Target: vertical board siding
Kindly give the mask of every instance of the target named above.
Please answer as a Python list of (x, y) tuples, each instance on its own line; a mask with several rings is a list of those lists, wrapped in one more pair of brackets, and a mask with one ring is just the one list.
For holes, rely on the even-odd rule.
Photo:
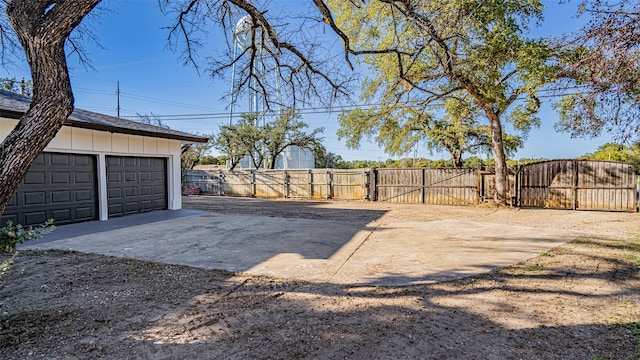
[(255, 189), (254, 196), (261, 198), (282, 198), (287, 197), (286, 183), (287, 178), (287, 174), (280, 170), (266, 170), (262, 171), (254, 172), (255, 180)]
[(323, 169), (295, 169), (293, 170), (236, 170), (232, 171), (222, 170), (183, 170), (183, 186), (198, 186), (203, 193), (218, 195), (270, 198), (293, 198), (362, 200), (368, 198), (369, 186), (369, 169), (349, 170)]
[(577, 187), (577, 209), (583, 210), (635, 211), (636, 205), (636, 190), (637, 176), (630, 165), (621, 163), (600, 161), (601, 162), (582, 160), (584, 161), (577, 161), (579, 172)]
[(376, 199), (379, 201), (401, 203), (420, 203), (442, 205), (467, 205), (479, 203), (478, 188), (478, 169), (448, 169), (378, 169), (376, 179)]
[[(352, 200), (375, 199), (375, 201), (399, 203), (418, 203), (438, 205), (472, 205), (493, 199), (495, 192), (495, 173), (473, 168), (411, 169), (353, 169), (349, 170), (327, 169), (259, 170), (187, 170), (183, 171), (183, 185), (188, 186), (197, 186), (205, 193), (222, 195), (273, 198), (338, 199)], [(587, 160), (555, 160), (524, 165), (516, 172), (511, 169), (508, 178), (508, 202), (513, 206), (561, 209), (619, 211), (637, 211), (636, 175), (631, 165), (615, 162)]]
[(406, 203), (422, 203), (423, 185), (423, 169), (378, 169), (376, 180), (377, 200), (383, 202)]
[(637, 177), (631, 165), (617, 162), (590, 160), (557, 160), (525, 165), (520, 169), (520, 206), (525, 207), (535, 207), (559, 209), (622, 211), (636, 211), (637, 206), (636, 189)]
[(366, 181), (367, 177), (366, 170), (336, 170), (331, 171), (331, 187), (330, 198), (348, 200), (363, 200), (367, 198), (368, 194), (368, 187)]

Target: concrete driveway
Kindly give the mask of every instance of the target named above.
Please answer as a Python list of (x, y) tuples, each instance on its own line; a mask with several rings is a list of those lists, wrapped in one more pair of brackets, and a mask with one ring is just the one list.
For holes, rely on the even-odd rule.
[(304, 218), (216, 213), (193, 210), (180, 210), (141, 214), (105, 221), (61, 226), (38, 242), (30, 243), (20, 249), (69, 249), (83, 252), (204, 268), (246, 272), (251, 274), (329, 283), (360, 285), (405, 285), (447, 280), (480, 273), (528, 259), (574, 238), (575, 234), (567, 230), (548, 230), (537, 228), (451, 219), (422, 222), (387, 222), (375, 218), (367, 223), (352, 221), (347, 217), (327, 220)]

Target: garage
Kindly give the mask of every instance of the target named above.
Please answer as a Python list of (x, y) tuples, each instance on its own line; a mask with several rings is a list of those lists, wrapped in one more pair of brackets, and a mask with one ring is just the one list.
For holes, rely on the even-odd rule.
[(96, 169), (96, 157), (91, 155), (55, 153), (46, 152), (41, 154), (25, 176), (17, 192), (3, 214), (1, 223), (5, 224), (7, 220), (25, 225), (43, 224), (48, 219), (54, 219), (54, 223), (57, 225), (94, 220), (98, 219)]
[(116, 156), (106, 156), (107, 175), (108, 213), (109, 217), (115, 217), (156, 210), (163, 210), (167, 208), (167, 201), (166, 160), (161, 158)]
[[(181, 185), (181, 147), (185, 144), (208, 142), (207, 138), (159, 126), (133, 121), (76, 108), (55, 137), (48, 145), (25, 177), (16, 194), (0, 218), (0, 226), (10, 220), (23, 225), (40, 224), (52, 218), (55, 225), (100, 220), (157, 210), (177, 210), (182, 208)], [(0, 142), (15, 128), (32, 99), (0, 89)]]

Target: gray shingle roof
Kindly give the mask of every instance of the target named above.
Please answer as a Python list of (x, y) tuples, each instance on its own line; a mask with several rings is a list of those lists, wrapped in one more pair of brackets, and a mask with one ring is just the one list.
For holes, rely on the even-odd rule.
[[(206, 142), (207, 138), (166, 128), (119, 118), (76, 108), (64, 124), (67, 126), (127, 134), (155, 137), (185, 141), (192, 142)], [(27, 97), (5, 90), (0, 90), (0, 116), (17, 119), (28, 110), (31, 99)]]

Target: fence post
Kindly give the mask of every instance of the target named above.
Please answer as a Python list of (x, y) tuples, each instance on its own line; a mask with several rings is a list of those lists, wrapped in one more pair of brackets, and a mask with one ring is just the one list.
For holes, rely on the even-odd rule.
[(284, 178), (284, 194), (285, 198), (290, 198), (290, 187), (289, 176), (287, 170), (283, 170)]
[(420, 193), (421, 199), (421, 203), (424, 204), (425, 204), (426, 198), (426, 170), (427, 169), (423, 168), (421, 170), (421, 195)]
[(371, 168), (370, 170), (369, 183), (369, 195), (370, 201), (377, 201), (377, 196), (376, 194), (377, 190), (376, 185), (377, 187), (377, 168)]
[(578, 178), (580, 175), (580, 169), (578, 169), (578, 160), (574, 159), (573, 158), (572, 164), (573, 162), (573, 188), (571, 192), (571, 209), (573, 210), (577, 210), (578, 208), (578, 185), (579, 183)]
[(257, 186), (256, 181), (257, 183), (256, 176), (256, 171), (255, 169), (251, 169), (250, 172), (251, 176), (251, 180), (250, 187), (251, 197), (255, 197), (257, 196), (256, 191), (257, 193)]
[(313, 173), (312, 169), (308, 169), (308, 194), (307, 198), (309, 199), (312, 197), (313, 187)]
[(515, 195), (515, 204), (511, 204), (513, 205), (511, 206), (520, 207), (520, 196), (521, 192), (520, 185), (521, 181), (520, 177), (521, 175), (520, 171), (521, 167), (520, 166), (520, 162), (518, 161), (516, 166), (515, 183), (515, 189), (514, 187)]
[(331, 174), (329, 169), (326, 169), (326, 182), (325, 195), (325, 199), (329, 199), (331, 194)]

